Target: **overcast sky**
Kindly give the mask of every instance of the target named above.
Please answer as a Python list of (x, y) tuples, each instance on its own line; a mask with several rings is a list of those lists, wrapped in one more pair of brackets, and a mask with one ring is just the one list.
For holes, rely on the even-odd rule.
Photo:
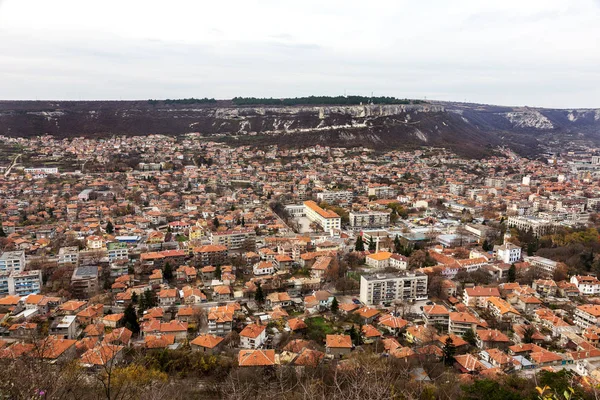
[(402, 97), (550, 107), (600, 107), (600, 0), (379, 0), (374, 2), (347, 0), (260, 1), (112, 0), (0, 0), (0, 99), (135, 99), (199, 97), (230, 98), (235, 96), (288, 97), (311, 95), (369, 94)]

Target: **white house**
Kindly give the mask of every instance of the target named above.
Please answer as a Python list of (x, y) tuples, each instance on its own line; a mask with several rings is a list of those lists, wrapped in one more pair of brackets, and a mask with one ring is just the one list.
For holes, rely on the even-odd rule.
[(266, 334), (266, 326), (259, 325), (255, 324), (249, 324), (239, 333), (240, 339), (240, 347), (248, 349), (256, 349), (262, 346), (265, 342), (267, 337)]

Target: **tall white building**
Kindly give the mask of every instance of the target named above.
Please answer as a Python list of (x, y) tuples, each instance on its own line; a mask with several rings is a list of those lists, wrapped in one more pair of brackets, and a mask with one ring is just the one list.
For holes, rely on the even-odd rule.
[(350, 203), (354, 196), (352, 191), (326, 191), (324, 192), (317, 193), (317, 200), (322, 201), (329, 203)]
[(15, 295), (24, 296), (30, 294), (38, 293), (41, 291), (42, 279), (42, 274), (41, 270), (32, 270), (28, 271), (14, 271), (9, 273), (7, 272), (0, 273), (0, 295)]
[(321, 226), (322, 229), (327, 232), (333, 229), (341, 229), (341, 219), (339, 215), (332, 211), (323, 209), (313, 201), (305, 201), (304, 204), (306, 217), (311, 221)]
[(369, 305), (377, 305), (383, 303), (391, 302), (395, 300), (409, 301), (418, 300), (423, 300), (428, 298), (427, 292), (428, 276), (422, 273), (405, 271), (396, 273), (365, 275), (361, 276), (360, 291), (360, 301)]
[(494, 250), (497, 259), (507, 264), (511, 264), (520, 261), (521, 257), (521, 247), (520, 247), (506, 240), (511, 236), (507, 233), (504, 237), (504, 244), (494, 246)]
[(25, 255), (24, 251), (10, 251), (2, 253), (0, 256), (0, 272), (10, 272), (14, 271), (19, 272), (24, 270), (26, 262)]
[(349, 212), (349, 218), (350, 226), (354, 228), (376, 228), (385, 227), (390, 225), (390, 214), (385, 212), (379, 212), (369, 211), (367, 212)]

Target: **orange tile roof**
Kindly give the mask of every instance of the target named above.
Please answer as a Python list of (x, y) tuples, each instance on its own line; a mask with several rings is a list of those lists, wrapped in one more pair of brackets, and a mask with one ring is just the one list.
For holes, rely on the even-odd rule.
[(248, 350), (244, 349), (239, 352), (238, 359), (238, 366), (271, 366), (275, 364), (275, 351), (271, 349), (272, 350)]
[(239, 335), (242, 337), (257, 338), (266, 328), (267, 327), (255, 324), (249, 324), (241, 331)]
[(192, 345), (200, 346), (206, 348), (212, 349), (213, 348), (222, 342), (224, 339), (220, 337), (214, 335), (208, 334), (204, 334), (206, 335), (201, 335), (197, 337), (192, 341), (191, 342)]
[(326, 346), (330, 348), (352, 348), (352, 341), (350, 336), (341, 334), (342, 335), (326, 335)]

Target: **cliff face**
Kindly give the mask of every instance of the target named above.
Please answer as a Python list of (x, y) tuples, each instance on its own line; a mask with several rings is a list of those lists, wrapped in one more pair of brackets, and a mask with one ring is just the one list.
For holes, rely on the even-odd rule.
[(420, 146), (444, 146), (465, 155), (481, 155), (490, 147), (506, 145), (521, 153), (534, 153), (550, 143), (578, 140), (593, 143), (600, 143), (600, 110), (563, 110), (499, 107), (483, 105), (454, 103), (439, 103), (412, 105), (302, 106), (286, 107), (237, 107), (226, 101), (221, 101), (214, 105), (171, 105), (162, 103), (152, 104), (145, 101), (85, 102), (0, 102), (0, 135), (32, 137), (49, 133), (58, 137), (163, 134), (177, 135), (192, 132), (244, 144), (279, 144), (285, 146), (304, 146), (318, 144), (341, 146), (363, 145), (379, 149), (396, 148), (414, 148)]

